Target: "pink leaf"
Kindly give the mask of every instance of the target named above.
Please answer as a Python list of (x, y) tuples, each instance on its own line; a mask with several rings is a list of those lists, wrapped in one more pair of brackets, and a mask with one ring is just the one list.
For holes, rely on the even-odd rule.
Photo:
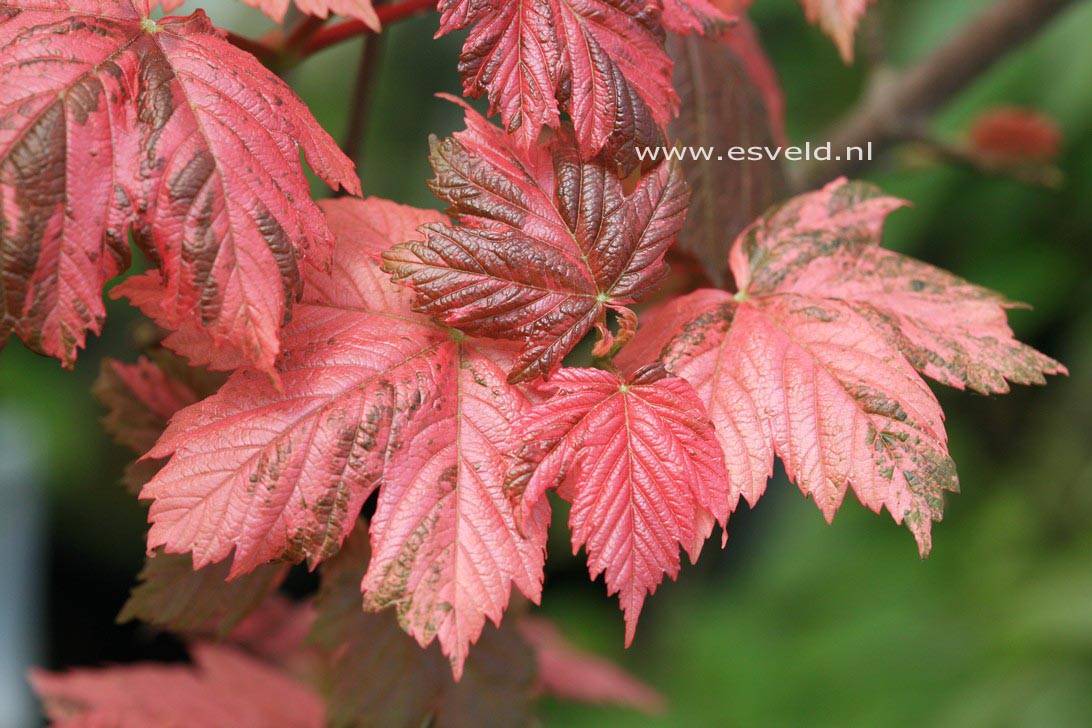
[(318, 695), (272, 667), (227, 647), (200, 644), (193, 651), (195, 666), (150, 664), (79, 670), (63, 673), (31, 672), (31, 683), (45, 704), (47, 714), (56, 728), (90, 728), (94, 726), (110, 726), (114, 728), (187, 728), (192, 725), (213, 728), (263, 728), (274, 725), (290, 728), (319, 728), (325, 724), (322, 701)]
[(626, 382), (611, 373), (593, 369), (561, 369), (547, 385), (556, 394), (529, 414), (522, 462), (513, 470), (507, 486), (525, 510), (534, 508), (552, 487), (573, 504), (570, 519), (574, 551), (585, 545), (592, 579), (605, 572), (609, 594), (618, 593), (626, 617), (627, 643), (631, 643), (645, 596), (654, 592), (665, 574), (673, 578), (678, 574), (680, 546), (695, 561), (716, 520), (724, 527), (729, 512), (727, 475), (712, 427), (693, 388), (680, 378), (663, 378), (663, 368), (643, 369)]
[(470, 643), (477, 639), (487, 618), (499, 623), (513, 583), (531, 599), (539, 598), (547, 509), (543, 503), (522, 537), (503, 493), (507, 439), (513, 437), (526, 403), (522, 394), (503, 379), (511, 348), (464, 339), (410, 311), (410, 291), (391, 283), (379, 268), (378, 254), (418, 225), (439, 219), (439, 215), (378, 200), (326, 203), (340, 240), (330, 273), (310, 273), (305, 298), (283, 335), (285, 350), (276, 364), (280, 387), (256, 370), (239, 372), (214, 396), (179, 413), (150, 456), (172, 458), (141, 495), (152, 500), (149, 549), (164, 545), (168, 552), (192, 552), (195, 567), (227, 558), (234, 548), (233, 577), (274, 559), (321, 561), (340, 548), (369, 494), (382, 482), (372, 533), (374, 558), (364, 583), (367, 605), (376, 609), (396, 605), (404, 628), (425, 645), (438, 638), (458, 674)]
[(728, 461), (733, 502), (743, 495), (752, 505), (762, 493), (776, 452), (789, 475), (831, 520), (849, 488), (874, 511), (884, 508), (913, 532), (923, 556), (930, 550), (932, 522), (941, 518), (944, 492), (958, 490), (955, 467), (948, 455), (941, 408), (914, 368), (950, 384), (1004, 392), (1005, 381), (1040, 382), (1045, 374), (1065, 372), (1061, 365), (1010, 338), (1001, 297), (918, 262), (877, 248), (886, 214), (904, 204), (866, 185), (838, 180), (819, 192), (802, 195), (769, 212), (737, 239), (730, 260), (740, 293), (704, 290), (671, 302), (643, 320), (644, 329), (622, 357), (631, 369), (659, 356), (670, 372), (691, 382), (708, 408)]
[(227, 350), (260, 367), (270, 369), (279, 348), (278, 331), (301, 284), (298, 258), (322, 265), (333, 243), (325, 220), (311, 199), (298, 154), (302, 147), (312, 168), (329, 183), (360, 191), (352, 166), (288, 87), (252, 57), (227, 42), (202, 13), (153, 22), (130, 0), (10, 3), (0, 13), (0, 48), (9, 61), (0, 72), (0, 191), (5, 233), (0, 242), (4, 291), (0, 322), (0, 341), (14, 331), (31, 347), (72, 364), (88, 330), (99, 332), (103, 316), (101, 286), (128, 265), (127, 228), (158, 267), (156, 317), (172, 328), (187, 325), (206, 339), (212, 354)]
[(812, 194), (800, 196), (767, 216), (742, 236), (732, 254), (732, 268), (740, 285), (755, 293), (790, 292), (836, 300), (848, 304), (886, 332), (916, 369), (940, 383), (961, 389), (967, 387), (984, 394), (1008, 392), (1010, 382), (1021, 384), (1045, 384), (1044, 375), (1066, 373), (1062, 365), (1014, 339), (1005, 310), (1017, 306), (997, 293), (968, 282), (938, 268), (879, 247), (885, 215), (907, 203), (884, 195), (870, 185), (839, 180)]

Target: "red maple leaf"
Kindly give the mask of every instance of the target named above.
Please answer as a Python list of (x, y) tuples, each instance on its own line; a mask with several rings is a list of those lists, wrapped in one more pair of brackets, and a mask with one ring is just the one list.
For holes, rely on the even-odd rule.
[(279, 386), (257, 370), (238, 371), (216, 395), (180, 412), (149, 457), (172, 457), (141, 495), (151, 500), (149, 548), (192, 553), (195, 567), (223, 560), (234, 551), (231, 575), (240, 575), (271, 559), (307, 559), (313, 565), (336, 551), (353, 526), (364, 502), (382, 480), (377, 510), (372, 523), (372, 563), (364, 582), (366, 604), (373, 609), (396, 606), (402, 626), (424, 645), (438, 637), (457, 674), (487, 618), (499, 623), (513, 583), (532, 600), (539, 597), (544, 556), (545, 503), (520, 535), (502, 488), (510, 448), (527, 404), (524, 394), (504, 381), (513, 346), (474, 341), (410, 310), (411, 292), (390, 282), (379, 267), (378, 256), (394, 242), (413, 238), (416, 226), (439, 219), (439, 214), (372, 199), (365, 203), (348, 200), (325, 203), (339, 240), (330, 273), (309, 272), (305, 297), (283, 334), (284, 350), (277, 363)]
[(1008, 304), (1000, 296), (927, 265), (878, 247), (885, 215), (903, 204), (866, 184), (837, 181), (818, 192), (803, 195), (768, 213), (738, 238), (729, 259), (740, 293), (705, 289), (671, 302), (642, 321), (642, 331), (622, 356), (630, 367), (659, 356), (671, 372), (694, 385), (708, 410), (729, 464), (733, 504), (742, 496), (752, 504), (762, 495), (777, 453), (790, 476), (831, 520), (849, 487), (875, 512), (886, 506), (897, 522), (907, 522), (923, 555), (929, 551), (931, 523), (941, 518), (944, 491), (958, 489), (955, 467), (949, 457), (939, 403), (914, 368), (946, 384), (989, 392), (1008, 391), (1007, 381), (1042, 384), (1045, 374), (1064, 373), (1063, 366), (1013, 339), (1003, 311)]
[(574, 553), (585, 546), (592, 578), (604, 573), (609, 593), (618, 593), (625, 614), (627, 646), (632, 640), (645, 595), (653, 593), (666, 574), (673, 578), (678, 574), (680, 546), (695, 562), (716, 521), (725, 526), (729, 510), (727, 474), (714, 430), (694, 389), (682, 379), (666, 376), (663, 368), (654, 364), (625, 381), (612, 373), (593, 369), (561, 369), (546, 386), (555, 395), (529, 412), (522, 460), (509, 475), (507, 487), (525, 511), (542, 504), (546, 490), (554, 488), (572, 504), (570, 523)]
[(621, 182), (602, 164), (580, 161), (564, 133), (551, 146), (521, 150), (501, 131), (468, 108), (466, 130), (432, 146), (433, 192), (451, 205), (448, 211), (459, 217), (460, 225), (434, 224), (424, 227), (425, 241), (402, 244), (384, 256), (386, 269), (418, 293), (417, 309), (470, 334), (523, 340), (524, 344), (509, 378), (514, 382), (548, 375), (593, 326), (602, 333), (601, 351), (608, 351), (615, 342), (607, 327), (607, 310), (619, 312), (628, 326), (634, 319), (626, 306), (647, 296), (667, 274), (664, 256), (681, 228), (689, 195), (676, 165), (664, 164), (642, 179), (628, 196)]
[(441, 0), (442, 19), (439, 35), (471, 26), (460, 60), (465, 95), (476, 98), (488, 94), (492, 113), (499, 112), (505, 127), (525, 149), (535, 143), (543, 126), (558, 129), (561, 110), (571, 115), (583, 157), (597, 155), (603, 149), (624, 176), (642, 164), (635, 149), (663, 145), (663, 130), (678, 108), (678, 99), (671, 86), (671, 62), (663, 48), (664, 35), (658, 6), (643, 0), (515, 0), (490, 4), (478, 0)]
[(0, 47), (8, 61), (0, 71), (0, 247), (0, 343), (14, 331), (32, 348), (72, 364), (88, 330), (98, 333), (105, 315), (100, 293), (105, 282), (128, 266), (127, 229), (158, 268), (154, 276), (121, 286), (122, 293), (156, 285), (156, 318), (172, 329), (186, 324), (205, 340), (210, 364), (222, 350), (269, 369), (279, 349), (278, 331), (301, 284), (299, 258), (320, 266), (328, 260), (332, 239), (299, 162), (300, 147), (323, 180), (359, 192), (352, 166), (287, 85), (251, 57), (226, 41), (201, 12), (155, 22), (133, 0), (74, 0), (70, 2), (0, 2)]

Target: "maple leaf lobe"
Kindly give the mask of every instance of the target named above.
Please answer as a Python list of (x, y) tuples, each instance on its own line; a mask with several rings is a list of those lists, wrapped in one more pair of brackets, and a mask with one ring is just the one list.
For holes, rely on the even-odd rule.
[(523, 512), (539, 503), (549, 488), (571, 502), (570, 524), (574, 553), (585, 546), (592, 579), (604, 573), (610, 595), (618, 593), (626, 619), (626, 643), (632, 640), (644, 599), (655, 590), (665, 574), (673, 578), (678, 574), (680, 547), (694, 561), (716, 521), (725, 526), (729, 510), (727, 473), (713, 427), (692, 387), (680, 378), (667, 376), (661, 366), (651, 366), (624, 380), (609, 372), (587, 369), (561, 369), (546, 386), (554, 395), (530, 411), (521, 462), (510, 471), (505, 487)]

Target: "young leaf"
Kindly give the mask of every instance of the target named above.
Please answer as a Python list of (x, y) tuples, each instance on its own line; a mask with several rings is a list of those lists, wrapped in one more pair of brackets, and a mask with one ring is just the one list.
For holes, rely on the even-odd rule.
[(881, 196), (874, 187), (837, 180), (819, 192), (803, 195), (768, 213), (737, 240), (730, 261), (740, 294), (705, 289), (671, 302), (644, 320), (644, 330), (622, 357), (631, 367), (659, 355), (670, 372), (691, 382), (707, 407), (728, 460), (733, 503), (743, 495), (752, 505), (763, 493), (776, 452), (790, 476), (831, 520), (850, 486), (864, 505), (876, 511), (886, 507), (897, 522), (907, 522), (924, 556), (930, 548), (931, 523), (941, 518), (944, 492), (959, 489), (954, 465), (948, 455), (940, 405), (913, 367), (946, 383), (1004, 392), (1004, 380), (1041, 382), (1044, 374), (1065, 372), (1059, 364), (1014, 341), (1004, 321), (1003, 298), (930, 267), (878, 248), (884, 217), (903, 202)]
[(491, 113), (499, 112), (505, 127), (524, 149), (534, 144), (543, 126), (559, 129), (559, 112), (564, 111), (572, 117), (582, 156), (588, 159), (603, 150), (623, 177), (642, 164), (635, 149), (663, 145), (663, 130), (678, 108), (678, 99), (671, 86), (671, 63), (663, 48), (664, 35), (657, 6), (640, 0), (518, 0), (490, 4), (477, 0), (441, 0), (441, 35), (471, 26), (459, 64), (467, 97), (489, 96)]
[(450, 204), (461, 225), (434, 224), (424, 227), (425, 241), (401, 244), (384, 256), (386, 271), (418, 292), (417, 309), (470, 334), (522, 340), (524, 344), (509, 378), (513, 382), (548, 376), (591, 328), (598, 328), (608, 350), (612, 341), (605, 316), (610, 309), (631, 317), (625, 306), (645, 298), (667, 274), (663, 258), (683, 223), (689, 195), (676, 164), (664, 164), (638, 182), (636, 189), (627, 196), (620, 181), (601, 164), (580, 161), (564, 132), (551, 146), (521, 150), (501, 131), (468, 108), (467, 129), (442, 142), (433, 140), (434, 193)]
[(315, 603), (317, 615), (309, 640), (321, 648), (326, 659), (323, 680), (333, 726), (433, 726), (449, 728), (490, 725), (521, 726), (529, 723), (534, 667), (529, 650), (509, 624), (497, 629), (487, 627), (470, 657), (461, 681), (454, 681), (449, 665), (435, 645), (423, 650), (401, 630), (390, 613), (372, 614), (361, 611), (360, 583), (369, 562), (368, 530), (359, 526), (341, 551), (322, 568), (322, 587)]
[(96, 669), (86, 669), (57, 674), (36, 670), (31, 673), (30, 680), (35, 692), (42, 698), (47, 716), (56, 728), (75, 728), (88, 726), (186, 728), (193, 726), (220, 728), (258, 727), (275, 725), (287, 728), (320, 728), (325, 725), (323, 705), (318, 695), (278, 670), (236, 650), (221, 646), (199, 645), (193, 649), (194, 665), (143, 664)]
[(187, 322), (206, 339), (212, 351), (233, 350), (258, 367), (270, 369), (279, 348), (278, 331), (301, 284), (298, 258), (321, 266), (328, 258), (332, 239), (322, 214), (312, 201), (298, 155), (302, 147), (312, 168), (327, 182), (360, 192), (352, 166), (288, 87), (253, 58), (227, 42), (202, 13), (153, 21), (131, 0), (75, 0), (71, 2), (0, 2), (0, 49), (9, 61), (0, 70), (0, 251), (0, 343), (14, 331), (32, 348), (72, 364), (89, 331), (99, 332), (104, 314), (101, 295), (102, 284), (128, 266), (127, 229), (157, 266), (158, 312), (171, 329)]
[(1063, 144), (1063, 136), (1058, 124), (1053, 118), (1035, 110), (1016, 107), (999, 107), (985, 110), (973, 120), (969, 133), (970, 146), (977, 153), (991, 160), (1019, 164), (1050, 163), (1057, 159)]
[(627, 381), (605, 371), (586, 369), (560, 369), (547, 386), (555, 395), (529, 413), (522, 459), (509, 476), (507, 487), (524, 510), (534, 508), (551, 487), (572, 504), (570, 523), (574, 553), (585, 545), (592, 579), (604, 573), (610, 595), (618, 592), (625, 615), (627, 644), (631, 643), (645, 596), (654, 592), (665, 573), (674, 579), (680, 567), (679, 548), (695, 561), (716, 520), (724, 528), (729, 511), (727, 474), (712, 426), (694, 389), (682, 379), (664, 376), (663, 369), (656, 366), (640, 370)]
[(169, 553), (192, 551), (195, 567), (220, 561), (234, 552), (231, 576), (242, 574), (271, 559), (306, 559), (313, 565), (337, 551), (371, 492), (383, 481), (372, 529), (374, 557), (364, 585), (369, 608), (396, 606), (404, 627), (425, 646), (437, 637), (459, 674), (469, 644), (477, 639), (487, 618), (499, 623), (513, 584), (531, 599), (539, 598), (547, 507), (543, 504), (521, 537), (503, 492), (504, 455), (526, 405), (524, 395), (503, 380), (512, 348), (468, 340), (410, 311), (410, 292), (391, 283), (378, 267), (379, 253), (440, 215), (377, 200), (360, 203), (344, 200), (326, 204), (340, 237), (330, 273), (310, 272), (304, 300), (284, 333), (285, 350), (276, 365), (280, 386), (255, 370), (237, 372), (216, 395), (179, 413), (150, 456), (172, 458), (141, 495), (152, 500), (149, 549), (165, 546)]
[(866, 12), (868, 7), (874, 0), (801, 0), (808, 21), (819, 26), (835, 43), (844, 61), (848, 63), (853, 60), (854, 50), (854, 35), (861, 19)]

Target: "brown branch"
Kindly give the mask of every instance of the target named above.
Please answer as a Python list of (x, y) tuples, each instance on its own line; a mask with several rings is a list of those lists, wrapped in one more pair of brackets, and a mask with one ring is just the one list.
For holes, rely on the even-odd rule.
[(365, 36), (349, 110), (347, 130), (342, 147), (344, 152), (354, 163), (359, 173), (364, 160), (364, 141), (374, 93), (382, 52), (383, 36)]
[[(914, 67), (901, 73), (877, 74), (859, 106), (833, 127), (826, 137), (835, 149), (872, 144), (877, 156), (914, 133), (926, 117), (945, 104), (1006, 54), (1031, 38), (1061, 11), (1073, 4), (1075, 0), (1000, 0), (973, 19), (949, 40)], [(868, 162), (854, 159), (836, 159), (825, 162), (814, 162), (797, 170), (794, 187), (800, 190), (812, 189), (833, 178), (858, 172)]]

